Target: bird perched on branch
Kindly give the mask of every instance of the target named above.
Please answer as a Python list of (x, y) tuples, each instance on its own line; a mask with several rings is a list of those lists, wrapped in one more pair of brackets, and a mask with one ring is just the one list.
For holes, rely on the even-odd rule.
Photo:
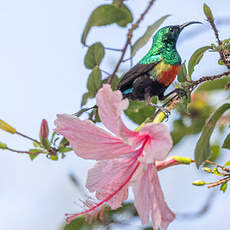
[(176, 45), (179, 35), (184, 28), (192, 24), (199, 23), (201, 22), (192, 21), (181, 25), (171, 26), (167, 26), (160, 29), (158, 31), (153, 37), (153, 43), (151, 48), (147, 54), (133, 67), (124, 75), (119, 83), (117, 88), (122, 92), (124, 98), (127, 98), (133, 100), (145, 100), (147, 104), (155, 107), (160, 109), (164, 112), (166, 111), (163, 107), (155, 104), (150, 103), (153, 96), (158, 96), (159, 100), (164, 100), (169, 96), (174, 93), (184, 93), (186, 96), (186, 92), (182, 89), (178, 88), (174, 90), (166, 95), (163, 94), (168, 87), (174, 80), (176, 76), (181, 65), (181, 58), (179, 54), (176, 49)]

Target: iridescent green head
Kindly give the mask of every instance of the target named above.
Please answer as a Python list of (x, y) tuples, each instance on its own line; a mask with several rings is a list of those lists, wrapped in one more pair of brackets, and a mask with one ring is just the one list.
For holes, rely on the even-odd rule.
[(184, 28), (192, 24), (199, 23), (201, 22), (192, 21), (194, 22), (190, 22), (182, 24), (183, 25), (168, 26), (161, 28), (153, 37), (153, 44), (151, 48), (147, 54), (138, 62), (141, 64), (147, 64), (152, 63), (159, 59), (163, 58), (165, 63), (167, 64), (176, 65), (180, 65), (181, 63), (181, 59), (176, 49), (176, 43), (181, 32)]
[(192, 21), (194, 22), (190, 22), (182, 24), (183, 25), (167, 26), (162, 28), (154, 35), (153, 40), (153, 45), (160, 46), (163, 48), (168, 47), (175, 47), (176, 45), (176, 43), (181, 32), (184, 28), (192, 24), (199, 23), (200, 25), (200, 22)]

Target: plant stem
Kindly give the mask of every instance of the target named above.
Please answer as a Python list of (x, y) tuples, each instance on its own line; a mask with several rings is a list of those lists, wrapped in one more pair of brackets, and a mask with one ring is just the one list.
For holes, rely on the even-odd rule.
[(15, 133), (25, 138), (37, 143), (40, 144), (40, 142), (35, 139), (32, 138), (17, 131)]

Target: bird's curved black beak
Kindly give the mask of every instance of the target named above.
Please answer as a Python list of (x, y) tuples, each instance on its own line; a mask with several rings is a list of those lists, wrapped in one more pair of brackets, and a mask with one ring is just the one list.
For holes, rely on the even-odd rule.
[(203, 24), (201, 22), (195, 21), (191, 21), (193, 22), (188, 22), (183, 24), (179, 26), (180, 30), (180, 31), (184, 29), (186, 27), (192, 24)]

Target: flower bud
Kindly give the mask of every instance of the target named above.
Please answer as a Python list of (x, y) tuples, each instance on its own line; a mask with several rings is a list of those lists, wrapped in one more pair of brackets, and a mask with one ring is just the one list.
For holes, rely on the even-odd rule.
[(204, 181), (202, 181), (196, 180), (198, 181), (194, 181), (192, 184), (196, 186), (202, 186), (206, 184)]
[(48, 146), (49, 140), (48, 142), (49, 129), (47, 121), (44, 119), (43, 119), (41, 123), (40, 130), (40, 140), (43, 146), (48, 147)]
[(191, 158), (187, 157), (173, 156), (172, 158), (178, 162), (182, 163), (183, 164), (190, 164), (191, 162)]
[(0, 149), (6, 149), (7, 147), (7, 145), (1, 142), (0, 143)]
[(211, 168), (207, 167), (203, 167), (202, 170), (206, 172), (211, 173), (213, 172)]
[(16, 129), (14, 128), (4, 121), (0, 119), (0, 129), (1, 129), (5, 131), (13, 134), (16, 133)]

